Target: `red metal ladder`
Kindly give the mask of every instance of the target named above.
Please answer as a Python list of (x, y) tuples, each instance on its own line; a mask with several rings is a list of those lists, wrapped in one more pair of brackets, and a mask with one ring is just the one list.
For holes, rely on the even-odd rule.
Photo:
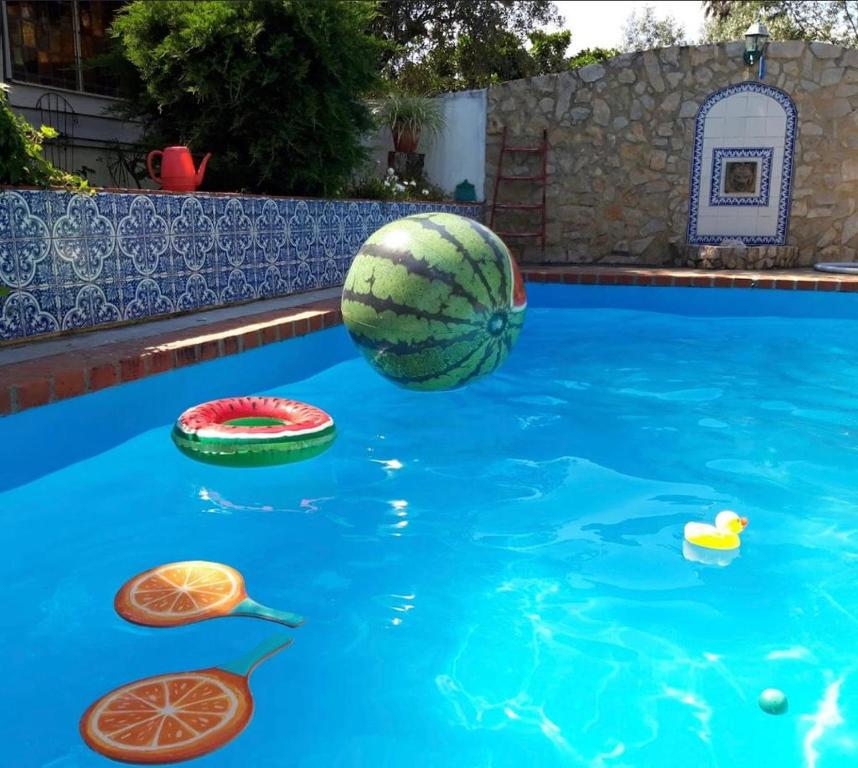
[[(545, 248), (546, 218), (547, 156), (547, 130), (543, 128), (541, 144), (534, 146), (507, 146), (507, 127), (504, 126), (502, 136), (502, 140), (494, 186), (490, 226), (501, 238), (538, 238), (543, 255)], [(539, 230), (518, 232), (514, 231), (495, 230), (496, 212), (506, 210), (540, 211)], [(502, 182), (522, 183), (526, 182), (539, 183), (541, 187), (541, 203), (498, 203), (498, 194)], [(535, 175), (503, 175), (503, 163), (505, 154), (525, 153), (538, 155), (540, 160), (540, 172)]]

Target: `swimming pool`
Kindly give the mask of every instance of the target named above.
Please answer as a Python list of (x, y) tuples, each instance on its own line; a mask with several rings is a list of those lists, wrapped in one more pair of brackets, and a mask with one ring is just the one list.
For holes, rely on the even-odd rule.
[[(83, 745), (77, 729), (82, 711), (104, 692), (136, 678), (228, 662), (280, 630), (266, 622), (235, 618), (170, 629), (148, 629), (126, 623), (113, 612), (113, 594), (132, 575), (160, 563), (195, 558), (229, 563), (244, 575), (250, 595), (265, 604), (305, 615), (307, 623), (290, 632), (295, 644), (263, 665), (252, 678), (256, 712), (247, 730), (227, 746), (194, 763), (207, 767), (268, 766), (578, 766), (644, 768), (668, 766), (846, 766), (856, 762), (856, 688), (858, 444), (858, 303), (850, 296), (740, 290), (531, 286), (529, 318), (517, 347), (500, 372), (462, 391), (434, 395), (400, 390), (382, 380), (354, 353), (342, 327), (2, 419), (0, 515), (6, 548), (0, 567), (5, 587), (0, 647), (7, 712), (0, 725), (4, 766), (67, 768), (110, 764)], [(340, 433), (332, 449), (310, 462), (258, 470), (232, 470), (191, 462), (173, 447), (168, 432), (181, 409), (214, 396), (261, 392), (307, 400), (335, 415)], [(689, 562), (682, 555), (682, 524), (711, 518), (726, 506), (750, 517), (740, 556), (725, 568)], [(766, 716), (756, 707), (758, 692), (773, 685), (788, 693), (791, 711), (783, 717)]]

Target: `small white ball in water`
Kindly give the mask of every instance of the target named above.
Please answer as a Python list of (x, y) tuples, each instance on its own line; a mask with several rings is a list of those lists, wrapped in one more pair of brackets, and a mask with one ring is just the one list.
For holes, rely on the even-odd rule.
[(788, 709), (788, 701), (784, 692), (778, 689), (769, 688), (762, 691), (759, 697), (758, 703), (761, 709), (768, 714), (779, 715), (786, 713)]

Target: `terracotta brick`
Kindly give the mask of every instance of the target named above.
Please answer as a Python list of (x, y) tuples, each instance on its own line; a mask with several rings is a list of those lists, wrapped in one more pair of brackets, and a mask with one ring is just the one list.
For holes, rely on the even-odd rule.
[(279, 323), (278, 330), (279, 337), (281, 341), (291, 339), (294, 335), (294, 323), (290, 320), (286, 320)]
[(116, 366), (114, 362), (100, 365), (94, 366), (89, 370), (89, 391), (94, 392), (116, 384), (118, 379)]
[(672, 275), (657, 274), (652, 276), (652, 284), (658, 286), (672, 286), (674, 279)]
[(328, 328), (334, 327), (340, 323), (338, 323), (337, 312), (334, 310), (328, 310), (323, 316), (323, 327), (327, 329)]
[(17, 410), (19, 411), (24, 409), (46, 404), (50, 401), (51, 393), (51, 384), (49, 378), (39, 378), (23, 382), (16, 385), (15, 390)]
[(711, 287), (713, 283), (713, 278), (709, 276), (693, 276), (691, 284), (695, 287)]
[(141, 356), (124, 358), (119, 361), (120, 373), (120, 379), (123, 383), (137, 380), (146, 376), (144, 360)]
[(309, 332), (313, 332), (321, 330), (323, 327), (323, 316), (319, 314), (309, 317)]
[(262, 343), (267, 344), (274, 343), (280, 340), (279, 325), (270, 325), (262, 328)]
[(223, 336), (221, 340), (222, 344), (222, 355), (226, 356), (236, 354), (239, 352), (239, 341), (237, 336), (233, 335)]
[(55, 399), (60, 400), (86, 393), (86, 385), (85, 370), (82, 368), (71, 368), (58, 371), (53, 375), (54, 383), (54, 393)]
[(795, 290), (795, 280), (793, 279), (780, 278), (775, 280), (774, 286), (776, 289), (789, 290)]
[(148, 367), (148, 373), (153, 374), (169, 371), (175, 367), (174, 355), (172, 350), (156, 350), (146, 356)]
[(9, 415), (12, 411), (12, 396), (11, 388), (5, 385), (0, 386), (0, 415)]
[(761, 278), (757, 280), (757, 288), (764, 289), (774, 289), (776, 281), (772, 278)]
[(199, 345), (195, 344), (181, 347), (175, 350), (176, 356), (176, 368), (178, 368), (193, 364), (198, 361)]
[(733, 287), (740, 288), (751, 288), (755, 287), (755, 282), (753, 278), (747, 277), (735, 277), (733, 280)]
[(244, 351), (260, 346), (260, 335), (258, 330), (254, 330), (252, 331), (248, 331), (241, 334), (241, 342), (242, 348)]
[(302, 336), (307, 334), (309, 330), (309, 325), (307, 319), (301, 319), (293, 322), (293, 336)]
[[(588, 273), (581, 273), (577, 282), (581, 283), (580, 284), (591, 285), (599, 284), (601, 275), (598, 273), (586, 272)], [(574, 282), (576, 281), (567, 281), (569, 282)], [(564, 282), (567, 282), (565, 279)]]
[(615, 277), (615, 284), (620, 285), (634, 285), (637, 277), (633, 274), (624, 273), (622, 274), (617, 274)]
[(674, 278), (674, 285), (679, 286), (686, 287), (691, 286), (692, 282), (692, 278), (690, 276), (686, 276), (678, 276)]
[(721, 288), (728, 288), (733, 286), (733, 278), (731, 277), (717, 276), (713, 278), (713, 286)]
[(833, 280), (828, 279), (824, 280), (816, 280), (816, 291), (838, 291), (840, 287), (840, 283), (839, 280)]
[(199, 351), (199, 361), (205, 361), (212, 360), (218, 358), (220, 355), (220, 347), (218, 338), (202, 342), (198, 345)]
[(858, 281), (849, 280), (841, 281), (840, 288), (840, 292), (858, 292)]

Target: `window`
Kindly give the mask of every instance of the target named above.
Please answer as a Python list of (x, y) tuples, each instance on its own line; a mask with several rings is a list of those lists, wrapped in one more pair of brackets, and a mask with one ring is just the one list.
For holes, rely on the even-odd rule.
[(110, 43), (108, 31), (115, 15), (124, 0), (6, 0), (5, 5), (12, 78), (23, 82), (113, 96), (117, 90), (117, 84), (112, 72), (97, 64), (97, 58), (106, 52)]
[(108, 51), (110, 44), (109, 29), (115, 15), (122, 2), (103, 0), (77, 0), (80, 31), (81, 71), (84, 91), (111, 95), (117, 92), (117, 81), (112, 72), (105, 67), (89, 64)]

